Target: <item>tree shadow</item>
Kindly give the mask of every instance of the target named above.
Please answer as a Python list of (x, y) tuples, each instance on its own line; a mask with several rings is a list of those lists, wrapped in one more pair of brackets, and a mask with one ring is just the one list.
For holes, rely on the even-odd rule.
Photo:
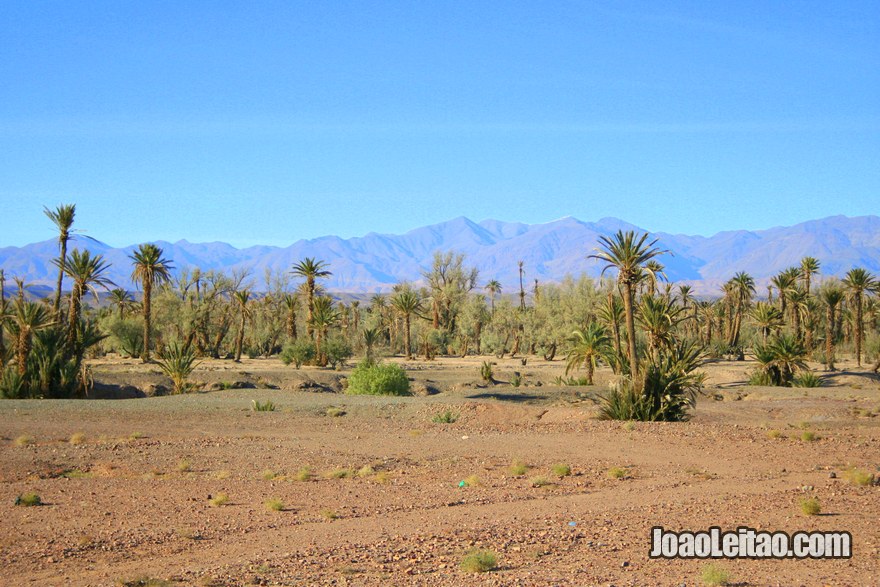
[(543, 396), (530, 394), (502, 393), (482, 393), (465, 396), (469, 399), (492, 399), (500, 401), (507, 401), (517, 403), (534, 403), (547, 400), (547, 398)]

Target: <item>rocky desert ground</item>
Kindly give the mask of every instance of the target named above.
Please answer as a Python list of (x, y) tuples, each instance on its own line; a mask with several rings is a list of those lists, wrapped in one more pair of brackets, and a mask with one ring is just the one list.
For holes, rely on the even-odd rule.
[[(344, 371), (286, 367), (276, 359), (202, 362), (193, 378), (202, 392), (171, 396), (140, 397), (168, 383), (155, 366), (118, 358), (92, 361), (96, 396), (114, 399), (0, 401), (0, 585), (229, 585), (702, 585), (707, 560), (650, 560), (650, 528), (659, 525), (674, 530), (748, 527), (773, 530), (846, 530), (853, 534), (853, 557), (845, 560), (715, 560), (734, 585), (880, 585), (880, 486), (857, 483), (852, 471), (880, 475), (880, 379), (845, 362), (841, 371), (823, 375), (823, 387), (813, 389), (746, 387), (751, 362), (716, 361), (706, 365), (707, 385), (690, 423), (627, 423), (596, 420), (596, 402), (611, 374), (600, 370), (596, 387), (553, 385), (564, 370), (562, 361), (495, 359), (496, 385), (485, 385), (478, 374), (482, 358), (443, 359), (404, 362), (416, 395), (402, 398), (351, 396), (342, 393)], [(462, 559), (475, 548), (493, 551), (498, 564), (492, 572), (469, 573), (460, 566)], [(799, 503), (810, 496), (819, 499), (821, 515), (805, 516)], [(15, 506), (16, 497), (33, 492), (41, 497), (40, 507)], [(253, 411), (253, 401), (274, 403), (275, 411)], [(519, 388), (509, 384), (514, 371), (524, 378)]]

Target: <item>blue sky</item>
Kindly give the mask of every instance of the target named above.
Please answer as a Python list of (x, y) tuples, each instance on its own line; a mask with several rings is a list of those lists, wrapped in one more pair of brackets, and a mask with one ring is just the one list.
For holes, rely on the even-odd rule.
[(880, 2), (258, 2), (52, 2), (8, 0), (0, 6), (0, 246), (25, 244), (55, 236), (41, 206), (75, 201), (80, 229), (114, 246), (159, 239), (281, 245), (328, 234), (350, 237), (374, 231), (397, 233), (462, 215), (534, 223), (571, 215), (587, 221), (613, 215), (648, 229), (703, 235), (736, 228), (758, 229), (836, 214), (880, 214)]

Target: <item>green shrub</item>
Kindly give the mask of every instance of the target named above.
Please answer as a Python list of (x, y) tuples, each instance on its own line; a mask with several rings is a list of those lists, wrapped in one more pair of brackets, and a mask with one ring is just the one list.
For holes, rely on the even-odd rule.
[(443, 412), (436, 414), (432, 417), (432, 422), (440, 424), (448, 424), (456, 422), (459, 416), (459, 415), (451, 410), (447, 410)]
[(808, 516), (813, 516), (818, 515), (821, 511), (821, 506), (817, 498), (809, 498), (801, 501), (800, 506), (803, 513)]
[(729, 572), (714, 563), (710, 563), (703, 567), (701, 574), (701, 578), (704, 584), (710, 586), (724, 586), (729, 585), (731, 579)]
[(821, 387), (822, 381), (819, 377), (812, 372), (806, 371), (793, 378), (792, 383), (792, 387), (809, 388), (814, 388)]
[(280, 357), (282, 361), (285, 365), (290, 365), (292, 362), (298, 370), (302, 365), (310, 363), (315, 359), (317, 352), (316, 345), (312, 342), (304, 339), (300, 339), (294, 342), (284, 345)]
[(110, 324), (108, 329), (111, 336), (110, 344), (119, 354), (133, 358), (139, 358), (143, 350), (143, 320), (139, 318), (130, 318), (121, 320), (117, 319)]
[(512, 386), (516, 388), (520, 387), (523, 381), (523, 377), (522, 376), (519, 372), (515, 372), (511, 378), (510, 382)]
[(285, 508), (284, 502), (279, 499), (274, 498), (266, 500), (264, 504), (268, 510), (273, 511), (283, 511)]
[(27, 396), (27, 391), (24, 378), (20, 375), (15, 367), (11, 366), (3, 370), (0, 380), (0, 399), (19, 399)]
[(508, 470), (509, 474), (512, 476), (520, 476), (524, 475), (528, 472), (529, 468), (527, 464), (519, 460), (513, 461)]
[(774, 386), (775, 382), (769, 373), (761, 369), (757, 369), (752, 371), (749, 377), (748, 385), (753, 386), (761, 386), (765, 387)]
[(327, 360), (330, 367), (335, 369), (340, 366), (344, 365), (345, 361), (353, 355), (353, 350), (349, 343), (340, 337), (333, 337), (322, 344), (322, 350)]
[(28, 507), (39, 506), (43, 504), (42, 500), (38, 494), (31, 492), (25, 493), (18, 496), (15, 501), (15, 506), (23, 506)]
[(380, 395), (409, 395), (409, 381), (404, 370), (397, 364), (372, 363), (367, 361), (361, 361), (349, 377), (346, 393), (353, 394)]
[(568, 464), (560, 463), (552, 466), (552, 471), (556, 476), (561, 477), (571, 476), (571, 468)]
[(460, 567), (463, 571), (471, 573), (479, 573), (491, 571), (497, 567), (497, 558), (493, 551), (482, 549), (478, 549), (468, 552), (460, 563)]
[(177, 394), (184, 393), (189, 390), (190, 386), (188, 382), (188, 378), (192, 373), (197, 365), (195, 353), (192, 348), (174, 342), (166, 347), (160, 354), (158, 363), (163, 372), (172, 379), (173, 385), (173, 391)]
[(875, 476), (872, 474), (854, 467), (853, 467), (844, 472), (844, 478), (853, 485), (864, 486), (872, 485), (875, 481)]
[(490, 383), (494, 382), (492, 362), (488, 361), (483, 361), (481, 365), (480, 370), (481, 379), (485, 382)]
[(588, 385), (588, 381), (585, 376), (577, 377), (570, 377), (566, 378), (559, 376), (557, 376), (554, 381), (554, 385), (565, 386), (584, 386)]
[(270, 412), (275, 411), (276, 407), (272, 401), (268, 400), (262, 403), (261, 403), (256, 400), (252, 400), (252, 410), (258, 412)]

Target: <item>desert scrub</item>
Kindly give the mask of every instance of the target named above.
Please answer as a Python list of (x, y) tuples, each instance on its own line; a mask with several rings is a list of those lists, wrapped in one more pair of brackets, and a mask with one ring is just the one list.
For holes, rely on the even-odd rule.
[(806, 370), (792, 379), (792, 386), (802, 388), (817, 388), (822, 386), (822, 381), (815, 373)]
[(356, 474), (358, 478), (368, 477), (375, 474), (375, 471), (373, 467), (369, 465), (365, 465), (359, 469)]
[(554, 475), (561, 478), (563, 477), (570, 476), (572, 472), (571, 467), (567, 464), (562, 463), (558, 463), (553, 465), (551, 469)]
[(273, 480), (280, 476), (276, 472), (272, 470), (267, 469), (260, 472), (260, 479), (268, 481)]
[(514, 460), (511, 464), (508, 469), (508, 473), (512, 476), (523, 476), (528, 472), (529, 468), (527, 464), (519, 460)]
[(783, 435), (782, 435), (781, 431), (774, 429), (767, 431), (766, 435), (768, 439), (772, 439), (773, 440), (777, 439), (782, 438)]
[(272, 498), (265, 501), (264, 504), (267, 509), (271, 511), (283, 511), (285, 508), (284, 502), (276, 498)]
[(119, 587), (174, 587), (175, 583), (161, 579), (146, 577), (141, 577), (127, 580), (121, 579), (116, 582)]
[(300, 339), (293, 343), (284, 345), (280, 357), (282, 361), (285, 365), (289, 365), (293, 363), (297, 369), (301, 368), (303, 364), (311, 363), (315, 358), (317, 353), (316, 345), (310, 341)]
[(339, 514), (332, 510), (326, 509), (321, 511), (321, 516), (324, 518), (328, 520), (334, 520), (339, 518)]
[(875, 476), (872, 474), (854, 467), (847, 469), (844, 473), (844, 478), (851, 484), (859, 486), (868, 486), (875, 483)]
[(461, 487), (475, 487), (481, 485), (479, 478), (475, 475), (470, 475), (460, 482), (459, 485)]
[(346, 411), (342, 408), (338, 407), (330, 407), (326, 409), (325, 414), (326, 416), (335, 418), (340, 417), (346, 415)]
[(79, 445), (84, 443), (86, 439), (85, 433), (78, 432), (71, 435), (68, 442), (72, 445)]
[(809, 516), (813, 516), (817, 515), (821, 513), (821, 506), (817, 498), (809, 498), (801, 500), (800, 505), (801, 510), (805, 515)]
[(613, 479), (623, 479), (627, 478), (629, 474), (629, 470), (627, 468), (614, 466), (608, 470), (608, 476)]
[(311, 470), (307, 467), (302, 467), (294, 474), (293, 478), (297, 481), (303, 482), (311, 480), (313, 477)]
[(432, 417), (432, 423), (443, 424), (449, 424), (454, 423), (458, 420), (459, 415), (451, 410), (446, 410), (446, 411), (436, 414)]
[(17, 437), (14, 441), (15, 446), (20, 447), (24, 447), (32, 445), (36, 442), (33, 437), (26, 434), (24, 434)]
[(368, 361), (362, 361), (353, 371), (348, 380), (348, 387), (345, 393), (352, 394), (381, 395), (391, 395), (398, 396), (409, 395), (409, 381), (404, 370), (399, 365), (393, 364), (372, 363)]
[(340, 469), (335, 469), (325, 474), (326, 477), (330, 479), (341, 479), (348, 478), (354, 476), (354, 472), (350, 469), (344, 468), (338, 468)]
[(704, 566), (701, 572), (701, 578), (703, 583), (708, 586), (725, 586), (729, 585), (731, 580), (729, 572), (714, 563), (711, 563)]
[(497, 564), (497, 558), (494, 552), (484, 549), (477, 549), (469, 552), (463, 557), (460, 563), (460, 567), (464, 572), (477, 573), (489, 572), (496, 568)]
[(275, 411), (276, 407), (272, 401), (268, 400), (262, 403), (256, 400), (252, 400), (252, 411), (259, 412), (271, 412)]
[(483, 361), (480, 368), (480, 375), (482, 380), (487, 383), (493, 383), (494, 379), (493, 364), (489, 361)]
[(537, 476), (529, 480), (530, 486), (537, 488), (544, 487), (552, 484), (552, 482), (546, 478), (541, 476)]
[(812, 442), (818, 440), (818, 435), (814, 432), (808, 430), (804, 430), (801, 435), (801, 440), (804, 442)]
[(28, 507), (39, 506), (43, 504), (43, 503), (39, 495), (33, 492), (29, 492), (20, 495), (16, 498), (15, 503), (16, 506), (21, 506)]
[(218, 493), (217, 495), (210, 498), (209, 500), (209, 504), (214, 507), (219, 507), (225, 505), (229, 502), (229, 496), (225, 493)]
[(177, 467), (178, 472), (184, 473), (192, 471), (192, 466), (189, 460), (183, 459), (178, 462)]

